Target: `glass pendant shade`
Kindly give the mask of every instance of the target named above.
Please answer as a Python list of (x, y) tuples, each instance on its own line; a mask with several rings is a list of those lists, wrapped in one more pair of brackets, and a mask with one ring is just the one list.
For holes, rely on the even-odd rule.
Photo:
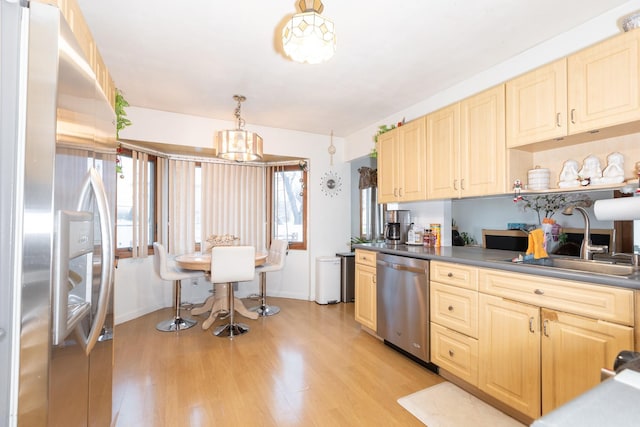
[(252, 161), (262, 159), (263, 155), (263, 139), (255, 133), (240, 129), (234, 130), (225, 130), (217, 132), (216, 145), (218, 157), (228, 160), (239, 161)]
[(324, 17), (315, 11), (306, 11), (294, 15), (283, 28), (282, 33), (282, 40), (284, 52), (292, 59), (297, 62), (303, 63), (316, 64), (326, 61), (332, 57), (336, 50), (336, 41), (334, 25), (332, 21)]
[(233, 130), (225, 130), (217, 132), (215, 142), (217, 157), (240, 162), (245, 161), (252, 161), (262, 159), (263, 155), (263, 139), (255, 133), (247, 131), (243, 129), (245, 123), (241, 116), (241, 103), (247, 100), (243, 95), (234, 95), (233, 99), (238, 103), (233, 116), (236, 118), (237, 128)]

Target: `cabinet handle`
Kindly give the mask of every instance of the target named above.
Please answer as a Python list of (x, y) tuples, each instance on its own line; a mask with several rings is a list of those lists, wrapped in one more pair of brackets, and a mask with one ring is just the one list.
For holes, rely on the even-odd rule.
[(464, 185), (464, 179), (461, 179), (461, 190), (465, 190)]
[(452, 312), (453, 310), (454, 312), (454, 307), (451, 305), (448, 306), (448, 311)]
[(546, 318), (543, 323), (543, 332), (544, 336), (549, 337), (548, 330), (548, 326), (549, 322)]
[(400, 187), (398, 191), (399, 197), (403, 197), (402, 187), (401, 189)]
[(458, 190), (457, 185), (458, 180), (456, 178), (453, 183), (454, 190)]
[(576, 123), (575, 120), (575, 109), (571, 109), (570, 117), (571, 123), (575, 124)]
[(394, 193), (394, 197), (398, 197), (398, 193), (397, 188), (394, 188), (393, 195)]
[(538, 295), (543, 295), (544, 293), (545, 292), (541, 289), (536, 289), (535, 288), (534, 293)]
[(557, 113), (556, 118), (556, 125), (557, 127), (561, 127), (560, 118), (560, 113)]
[(533, 333), (535, 332), (534, 327), (534, 317), (530, 317), (529, 322), (529, 329), (531, 333)]
[(449, 356), (452, 357), (453, 357), (455, 353), (454, 352), (453, 350), (448, 350)]
[(374, 275), (372, 278), (372, 283), (376, 284), (376, 278)]

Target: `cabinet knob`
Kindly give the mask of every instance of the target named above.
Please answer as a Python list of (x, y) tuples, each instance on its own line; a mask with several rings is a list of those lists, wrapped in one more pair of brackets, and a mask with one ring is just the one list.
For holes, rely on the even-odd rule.
[(545, 292), (541, 289), (536, 289), (535, 288), (534, 293), (538, 295), (543, 295), (544, 293)]
[(453, 278), (453, 274), (454, 273), (451, 272), (447, 273), (447, 277), (451, 278), (452, 276)]
[(450, 357), (453, 357), (455, 353), (454, 352), (454, 351), (450, 349), (449, 351), (448, 349), (448, 353)]
[(454, 307), (451, 305), (448, 306), (448, 311), (452, 312), (453, 310), (454, 312)]

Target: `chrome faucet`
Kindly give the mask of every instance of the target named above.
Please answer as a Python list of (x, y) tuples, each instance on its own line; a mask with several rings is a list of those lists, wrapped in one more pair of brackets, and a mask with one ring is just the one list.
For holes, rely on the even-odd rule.
[(593, 260), (593, 253), (608, 253), (608, 245), (593, 245), (591, 241), (590, 228), (590, 221), (586, 209), (578, 206), (568, 206), (562, 213), (565, 215), (572, 215), (574, 210), (580, 212), (584, 220), (584, 235), (580, 249), (580, 257), (585, 260)]

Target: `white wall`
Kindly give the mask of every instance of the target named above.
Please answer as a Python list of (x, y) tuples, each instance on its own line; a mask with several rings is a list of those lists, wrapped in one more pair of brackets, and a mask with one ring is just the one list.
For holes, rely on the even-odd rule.
[[(309, 300), (315, 300), (315, 259), (320, 256), (334, 255), (349, 249), (351, 180), (349, 163), (344, 162), (344, 139), (334, 137), (334, 144), (337, 150), (331, 167), (327, 149), (330, 144), (330, 123), (327, 127), (327, 136), (251, 125), (247, 123), (246, 128), (263, 136), (265, 153), (309, 159), (308, 228), (308, 249), (304, 251), (289, 251), (284, 271), (280, 273), (269, 273), (267, 284), (268, 295)], [(235, 127), (235, 123), (199, 117), (133, 107), (128, 107), (127, 114), (133, 125), (121, 131), (120, 136), (126, 140), (176, 144), (198, 147), (212, 147), (214, 131)], [(119, 323), (172, 304), (172, 283), (162, 283), (153, 271), (152, 258), (143, 261), (126, 259), (121, 260), (116, 274), (115, 293), (115, 320)], [(321, 176), (332, 169), (342, 178), (342, 191), (335, 197), (328, 197), (320, 191)], [(207, 296), (211, 286), (202, 279), (197, 287), (183, 282), (183, 301), (200, 302)], [(257, 278), (252, 284), (240, 284), (238, 295), (243, 296), (259, 291)]]
[[(268, 286), (269, 294), (311, 300), (315, 299), (315, 258), (348, 250), (347, 243), (351, 234), (351, 178), (348, 161), (367, 156), (373, 147), (373, 136), (381, 124), (396, 123), (404, 117), (409, 120), (436, 110), (528, 71), (619, 33), (617, 22), (620, 18), (640, 8), (639, 0), (633, 0), (572, 30), (545, 42), (415, 105), (379, 120), (345, 138), (333, 138), (338, 152), (334, 157), (334, 167), (343, 180), (343, 190), (338, 197), (328, 198), (318, 191), (322, 174), (330, 168), (327, 150), (331, 125), (327, 123), (327, 135), (321, 135), (248, 125), (248, 129), (258, 132), (265, 139), (265, 153), (310, 158), (309, 229), (309, 249), (305, 251), (291, 251), (284, 272), (277, 277), (273, 273), (269, 278)], [(217, 130), (235, 127), (232, 122), (131, 107), (126, 112), (134, 125), (120, 132), (123, 139), (209, 147), (213, 142), (213, 134)], [(159, 285), (155, 279), (149, 280), (153, 275), (150, 263), (122, 259), (116, 275), (116, 322), (120, 322), (171, 304), (170, 284)], [(450, 222), (453, 215), (459, 225), (465, 225), (467, 220), (452, 211), (451, 201), (403, 204), (402, 209), (409, 209), (421, 219), (443, 223), (443, 244), (450, 244)], [(183, 286), (184, 300), (194, 295), (205, 295), (206, 287)], [(243, 285), (240, 292), (249, 293), (256, 290), (246, 290)], [(487, 218), (496, 218), (490, 213)]]
[(563, 57), (617, 34), (622, 31), (618, 26), (617, 22), (623, 17), (640, 9), (640, 2), (636, 0), (631, 0), (612, 10), (569, 31), (536, 46), (467, 80), (438, 93), (430, 98), (387, 117), (382, 117), (374, 123), (346, 137), (346, 159), (351, 160), (368, 154), (374, 145), (373, 136), (377, 131), (379, 125), (397, 123), (404, 117), (408, 121), (444, 107), (550, 62)]

